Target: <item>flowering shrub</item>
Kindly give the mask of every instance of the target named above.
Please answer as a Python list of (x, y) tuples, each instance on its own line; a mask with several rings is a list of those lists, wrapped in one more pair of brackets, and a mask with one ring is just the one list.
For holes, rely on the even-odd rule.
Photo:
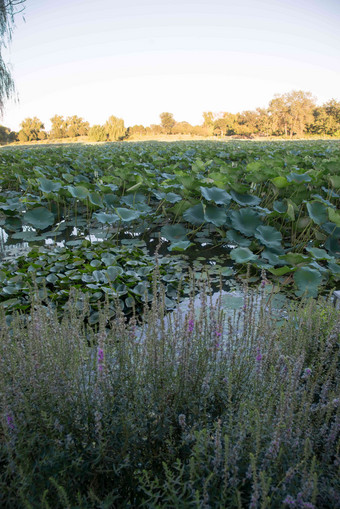
[(85, 302), (80, 312), (70, 300), (61, 321), (52, 308), (43, 307), (37, 297), (30, 316), (17, 316), (9, 327), (4, 316), (0, 319), (0, 392), (1, 396), (0, 485), (0, 507), (5, 508), (38, 507), (49, 508), (141, 507), (154, 508), (230, 508), (331, 508), (340, 507), (339, 484), (340, 447), (339, 352), (339, 312), (325, 301), (311, 301), (289, 311), (283, 324), (278, 326), (267, 308), (256, 309), (258, 301), (248, 294), (246, 308), (225, 321), (220, 306), (209, 306), (209, 298), (203, 291), (200, 309), (192, 304), (187, 317), (178, 310), (167, 317), (161, 290), (139, 324), (135, 316), (128, 324), (118, 309), (115, 319), (107, 319), (106, 309), (102, 309), (96, 330), (87, 325), (88, 310)]

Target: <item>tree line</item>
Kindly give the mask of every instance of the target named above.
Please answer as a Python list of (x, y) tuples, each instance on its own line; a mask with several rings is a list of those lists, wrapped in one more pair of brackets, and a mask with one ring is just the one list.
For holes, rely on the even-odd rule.
[(51, 130), (47, 132), (42, 121), (36, 117), (24, 119), (21, 124), (19, 132), (14, 132), (4, 126), (0, 126), (0, 143), (6, 143), (14, 141), (26, 142), (40, 140), (53, 140), (83, 136), (87, 136), (89, 140), (99, 142), (123, 140), (133, 137), (166, 134), (170, 135), (217, 136), (221, 137), (232, 136), (250, 137), (255, 136), (281, 136), (293, 138), (294, 136), (315, 135), (340, 136), (340, 102), (332, 99), (320, 106), (316, 106), (316, 101), (310, 92), (293, 91), (282, 95), (275, 95), (269, 104), (268, 108), (259, 108), (234, 114), (227, 112), (203, 112), (203, 121), (201, 125), (192, 125), (185, 121), (177, 122), (171, 112), (164, 112), (160, 114), (160, 123), (148, 126), (138, 125), (125, 127), (124, 120), (113, 115), (108, 118), (104, 125), (94, 125), (90, 127), (89, 123), (76, 115), (67, 117), (55, 115), (51, 118)]

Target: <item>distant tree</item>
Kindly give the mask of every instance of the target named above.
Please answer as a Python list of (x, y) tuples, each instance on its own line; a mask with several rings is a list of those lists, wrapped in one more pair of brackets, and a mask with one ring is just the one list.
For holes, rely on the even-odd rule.
[(164, 112), (160, 114), (161, 124), (162, 127), (166, 133), (167, 134), (171, 134), (173, 128), (176, 122), (174, 118), (172, 113), (166, 112)]
[(2, 48), (11, 41), (14, 24), (14, 16), (23, 11), (25, 0), (0, 0), (0, 114), (3, 114), (5, 100), (10, 98), (13, 94), (15, 90), (14, 82), (8, 66), (4, 61), (1, 52)]
[(44, 129), (44, 124), (36, 117), (31, 118), (26, 118), (21, 124), (21, 129), (19, 132), (19, 141), (23, 141), (22, 142), (38, 140), (42, 130)]
[(99, 142), (103, 142), (107, 141), (107, 134), (104, 126), (98, 125), (94, 125), (89, 129), (88, 133), (88, 137), (90, 141)]
[(193, 130), (193, 126), (189, 123), (185, 121), (181, 121), (183, 122), (176, 122), (172, 129), (172, 134), (181, 134), (188, 135), (192, 134)]
[(220, 117), (216, 118), (213, 125), (214, 133), (216, 135), (224, 136), (225, 135), (229, 136), (235, 134), (235, 131), (237, 123), (237, 115), (228, 112), (224, 112)]
[(313, 111), (315, 107), (315, 100), (310, 92), (298, 91), (294, 91), (281, 95), (276, 95), (269, 105), (269, 110), (272, 120), (273, 129), (278, 134), (289, 134), (291, 138), (294, 134), (301, 135), (306, 131), (307, 127), (313, 120)]
[(116, 141), (123, 138), (126, 134), (126, 129), (124, 125), (124, 120), (119, 118), (112, 115), (109, 118), (106, 122), (104, 126), (107, 137), (109, 141)]
[(158, 135), (163, 134), (163, 129), (161, 125), (157, 124), (151, 124), (150, 126), (146, 128), (146, 133), (150, 135)]
[(18, 134), (10, 130), (10, 128), (3, 126), (0, 125), (0, 143), (3, 144), (11, 142), (16, 140), (17, 135)]
[(66, 137), (67, 133), (67, 126), (65, 121), (63, 117), (59, 115), (55, 115), (50, 119), (51, 123), (50, 138), (54, 139), (58, 139)]
[(88, 133), (89, 127), (89, 123), (85, 121), (81, 118), (76, 115), (72, 116), (67, 117), (65, 122), (66, 126), (66, 133), (68, 137), (86, 136)]
[(128, 134), (129, 136), (136, 135), (145, 135), (146, 133), (146, 128), (142, 125), (135, 125), (133, 126), (128, 128)]

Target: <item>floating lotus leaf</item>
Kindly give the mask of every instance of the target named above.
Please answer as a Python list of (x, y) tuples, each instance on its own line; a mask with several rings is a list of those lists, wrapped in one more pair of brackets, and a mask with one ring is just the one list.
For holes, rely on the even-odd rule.
[(245, 263), (255, 260), (259, 257), (252, 252), (252, 251), (245, 247), (240, 247), (233, 249), (230, 254), (230, 257), (237, 263)]
[(281, 214), (283, 214), (287, 212), (287, 205), (285, 202), (279, 201), (274, 201), (273, 205), (273, 209), (277, 212)]
[(88, 189), (86, 187), (82, 186), (74, 186), (76, 187), (71, 186), (67, 186), (67, 188), (70, 193), (73, 197), (77, 199), (84, 200), (88, 197), (89, 193)]
[(207, 199), (208, 201), (212, 201), (216, 204), (222, 204), (227, 205), (230, 203), (231, 199), (231, 195), (224, 190), (217, 187), (213, 187), (209, 188), (205, 187), (200, 187), (201, 192), (203, 197)]
[(281, 176), (279, 176), (272, 179), (270, 179), (273, 184), (279, 189), (284, 188), (290, 185), (290, 184), (285, 177)]
[(179, 224), (174, 224), (176, 225), (166, 225), (162, 227), (161, 231), (161, 235), (167, 239), (168, 240), (172, 242), (187, 241), (186, 236), (188, 232), (188, 231), (183, 225)]
[(321, 260), (330, 260), (333, 258), (331, 257), (330, 257), (326, 250), (318, 248), (308, 247), (306, 249), (307, 252), (311, 253), (314, 258)]
[(54, 224), (55, 218), (53, 213), (49, 211), (46, 207), (38, 207), (27, 211), (24, 215), (24, 221), (32, 226), (37, 229), (44, 229)]
[(298, 268), (294, 274), (294, 280), (298, 290), (295, 295), (301, 296), (303, 295), (309, 297), (317, 297), (318, 292), (318, 288), (321, 283), (322, 279), (321, 273), (316, 269), (306, 266), (308, 267), (304, 267)]
[(41, 177), (37, 180), (41, 183), (40, 184), (39, 188), (42, 192), (47, 193), (55, 192), (59, 191), (62, 186), (63, 185), (59, 182), (55, 182), (50, 180), (43, 177)]
[(212, 205), (208, 205), (205, 209), (204, 214), (204, 219), (208, 222), (212, 223), (217, 226), (221, 226), (225, 224), (226, 220), (226, 213), (224, 209), (223, 208), (219, 208)]
[(124, 222), (130, 222), (139, 218), (141, 214), (141, 212), (135, 210), (131, 210), (126, 208), (119, 207), (115, 209), (120, 219)]
[(242, 247), (246, 247), (250, 246), (251, 242), (251, 241), (247, 239), (234, 230), (228, 230), (227, 235), (228, 240), (229, 240), (233, 243), (235, 243)]
[(195, 225), (199, 225), (205, 222), (204, 212), (203, 207), (201, 203), (187, 209), (183, 214), (183, 218), (190, 223), (191, 223)]
[(232, 211), (231, 215), (230, 215), (233, 228), (239, 231), (246, 236), (250, 237), (254, 235), (257, 227), (261, 225), (261, 221), (258, 213), (253, 210), (249, 208), (243, 208), (237, 211)]
[(328, 216), (326, 207), (321, 203), (318, 201), (307, 202), (307, 209), (310, 217), (316, 224), (320, 225), (324, 223), (328, 220)]
[(306, 173), (302, 174), (295, 173), (293, 172), (286, 176), (288, 182), (302, 183), (309, 182), (312, 180), (310, 176)]
[(234, 201), (241, 205), (255, 206), (260, 204), (259, 203), (261, 202), (261, 198), (258, 197), (254, 195), (245, 194), (241, 194), (231, 189), (230, 193)]
[(280, 232), (275, 228), (270, 226), (266, 226), (260, 225), (262, 226), (257, 227), (254, 235), (262, 244), (268, 247), (273, 247), (282, 245), (281, 244), (282, 236)]
[(336, 224), (337, 227), (340, 227), (340, 213), (334, 209), (330, 207), (327, 208), (328, 212), (328, 216), (330, 221)]

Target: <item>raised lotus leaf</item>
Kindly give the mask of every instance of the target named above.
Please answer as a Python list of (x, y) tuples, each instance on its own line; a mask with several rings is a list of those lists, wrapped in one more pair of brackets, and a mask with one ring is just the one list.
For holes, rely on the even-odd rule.
[(183, 218), (190, 223), (194, 224), (195, 225), (199, 225), (205, 222), (204, 211), (203, 207), (201, 203), (198, 204), (185, 210), (183, 214)]
[(246, 247), (250, 246), (251, 242), (249, 239), (247, 239), (234, 230), (228, 230), (226, 235), (229, 241), (230, 241), (233, 243), (235, 243), (242, 247)]
[(240, 247), (233, 249), (230, 254), (230, 256), (235, 262), (240, 263), (247, 263), (255, 260), (259, 257), (258, 256), (254, 254), (251, 250), (246, 247)]
[(210, 188), (201, 186), (200, 188), (202, 196), (209, 201), (213, 201), (216, 204), (221, 204), (227, 205), (230, 203), (231, 199), (231, 195), (226, 191), (217, 187), (212, 187)]
[(55, 217), (53, 213), (49, 211), (46, 207), (37, 207), (30, 210), (25, 213), (23, 217), (24, 221), (29, 224), (33, 226), (34, 228), (44, 230), (49, 226), (53, 225), (55, 221)]
[(327, 208), (324, 205), (324, 204), (318, 201), (312, 201), (307, 203), (307, 209), (310, 217), (316, 224), (320, 225), (324, 223), (328, 220)]
[(258, 213), (250, 208), (243, 208), (236, 211), (232, 211), (230, 215), (231, 220), (233, 228), (239, 231), (243, 234), (248, 237), (254, 236), (257, 227), (261, 225), (261, 220)]
[(261, 226), (257, 227), (254, 236), (264, 245), (268, 247), (274, 247), (278, 246), (279, 247), (281, 246), (282, 236), (280, 232), (275, 228), (274, 227), (261, 225)]
[(226, 213), (224, 209), (212, 205), (208, 205), (205, 207), (204, 214), (204, 219), (208, 222), (212, 223), (216, 226), (221, 226), (225, 224), (226, 220)]
[(318, 293), (318, 289), (321, 283), (322, 279), (322, 275), (317, 269), (306, 266), (297, 269), (294, 274), (294, 281), (298, 289), (296, 293), (297, 296), (316, 297)]
[(241, 205), (246, 206), (254, 206), (259, 205), (260, 201), (261, 203), (261, 198), (258, 197), (254, 195), (247, 194), (243, 194), (239, 193), (234, 190), (231, 190), (230, 193), (234, 201)]

